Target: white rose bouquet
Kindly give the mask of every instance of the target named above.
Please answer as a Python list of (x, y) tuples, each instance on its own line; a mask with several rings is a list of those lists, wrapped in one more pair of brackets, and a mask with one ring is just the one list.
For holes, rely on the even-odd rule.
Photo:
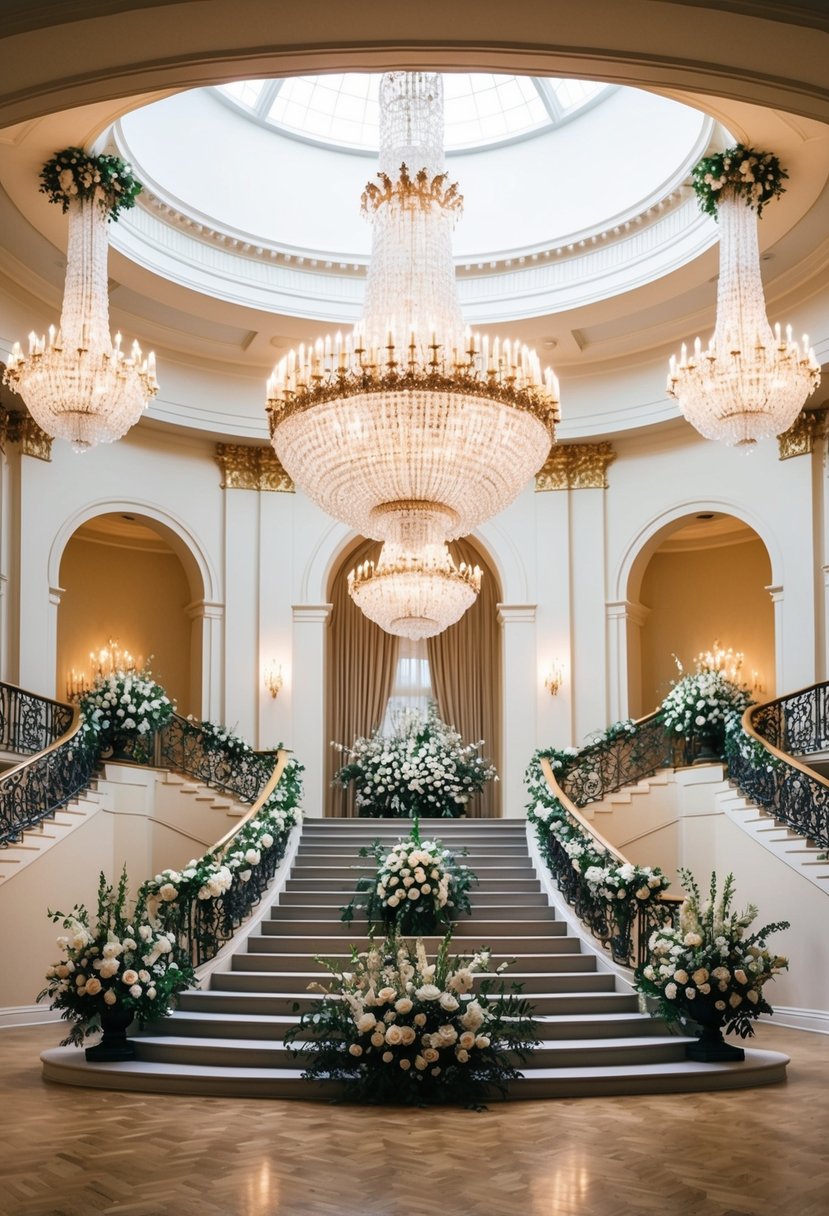
[(207, 720), (197, 721), (193, 717), (188, 717), (187, 721), (189, 729), (198, 737), (204, 750), (210, 752), (220, 752), (232, 759), (240, 759), (253, 754), (253, 749), (249, 742), (227, 727)]
[(73, 201), (84, 199), (94, 199), (112, 220), (117, 220), (120, 211), (132, 208), (142, 187), (133, 174), (131, 167), (118, 157), (106, 154), (96, 156), (81, 148), (69, 147), (57, 153), (43, 165), (40, 176), (40, 190), (47, 195), (50, 201), (60, 205), (64, 213)]
[(99, 678), (88, 693), (82, 697), (79, 704), (86, 724), (97, 732), (99, 749), (112, 749), (116, 754), (125, 751), (140, 762), (151, 758), (151, 737), (171, 719), (174, 707), (161, 686), (156, 683), (148, 670), (140, 671), (117, 671)]
[(307, 1062), (303, 1077), (342, 1080), (348, 1097), (364, 1101), (397, 1103), (458, 1102), (474, 1105), (495, 1091), (505, 1094), (510, 1081), (521, 1076), (514, 1061), (525, 1062), (537, 1039), (529, 1005), (512, 985), (508, 991), (501, 975), (508, 963), (501, 963), (490, 978), (491, 957), (485, 949), (470, 957), (449, 958), (447, 936), (432, 964), (420, 939), (412, 946), (394, 936), (361, 954), (353, 950), (347, 968), (322, 960), (333, 978), (329, 986), (311, 985), (324, 995), (285, 1038)]
[(661, 926), (650, 936), (648, 962), (636, 970), (636, 986), (645, 995), (656, 999), (659, 1014), (671, 1022), (721, 1025), (744, 1038), (754, 1034), (753, 1022), (761, 1013), (770, 1014), (774, 1011), (763, 995), (764, 985), (789, 965), (786, 959), (772, 954), (766, 947), (767, 936), (790, 927), (787, 922), (772, 923), (748, 935), (747, 930), (758, 914), (752, 904), (739, 914), (731, 910), (734, 893), (734, 877), (729, 873), (718, 898), (716, 873), (711, 876), (708, 899), (703, 904), (695, 877), (687, 870), (680, 870), (680, 879), (689, 894), (681, 909), (679, 927)]
[(692, 169), (692, 183), (701, 211), (716, 217), (719, 200), (729, 190), (761, 215), (765, 204), (785, 191), (783, 183), (789, 176), (775, 155), (737, 144), (721, 152), (702, 158)]
[(466, 803), (490, 781), (497, 778), (496, 769), (479, 755), (484, 742), (465, 745), (457, 731), (441, 721), (433, 704), (424, 719), (418, 711), (405, 711), (398, 717), (393, 735), (386, 737), (378, 730), (369, 738), (358, 738), (350, 748), (334, 743), (335, 747), (350, 758), (335, 774), (334, 783), (345, 787), (354, 782), (356, 805), (361, 816), (376, 817), (457, 817), (466, 814)]
[(106, 882), (104, 874), (100, 874), (96, 923), (92, 925), (85, 905), (76, 905), (70, 913), (50, 912), (51, 919), (66, 930), (57, 940), (63, 957), (46, 971), (47, 984), (36, 1000), (51, 999), (50, 1008), (60, 1010), (62, 1018), (71, 1023), (71, 1031), (63, 1043), (81, 1045), (85, 1037), (100, 1027), (102, 1015), (114, 1008), (131, 1012), (140, 1024), (166, 1016), (177, 993), (196, 983), (190, 960), (179, 950), (175, 936), (151, 924), (139, 906), (131, 913), (127, 913), (127, 875), (124, 869), (116, 889)]
[(373, 856), (377, 866), (376, 874), (358, 878), (356, 895), (342, 912), (342, 921), (350, 924), (357, 909), (365, 908), (370, 930), (381, 924), (387, 930), (409, 935), (430, 935), (444, 930), (461, 915), (470, 911), (469, 889), (477, 876), (438, 840), (420, 840), (419, 820), (415, 819), (412, 831), (389, 850), (376, 839), (371, 846), (359, 850), (359, 856)]

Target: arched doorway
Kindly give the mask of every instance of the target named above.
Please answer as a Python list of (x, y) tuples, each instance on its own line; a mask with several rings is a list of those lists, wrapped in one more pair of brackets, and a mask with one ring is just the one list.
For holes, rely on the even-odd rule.
[[(378, 558), (381, 544), (360, 538), (349, 545), (333, 568), (328, 587), (328, 600), (332, 606), (327, 628), (325, 666), (325, 701), (326, 741), (347, 744), (382, 725), (390, 700), (405, 702), (407, 691), (416, 699), (421, 692), (436, 700), (441, 717), (455, 727), (468, 743), (485, 739), (485, 754), (499, 767), (501, 762), (502, 674), (501, 636), (496, 607), (502, 596), (496, 569), (478, 542), (468, 538), (450, 545), (455, 560), (480, 565), (483, 571), (482, 590), (475, 603), (459, 622), (437, 637), (417, 646), (388, 635), (362, 615), (347, 594), (347, 574), (357, 563)], [(352, 815), (353, 803), (330, 783), (342, 758), (331, 746), (326, 757), (325, 815), (333, 816)], [(484, 796), (473, 804), (472, 813), (487, 816), (500, 815), (500, 785), (491, 783)], [(418, 670), (417, 688), (412, 689), (408, 672)]]
[(130, 512), (108, 512), (92, 517), (75, 530), (61, 554), (59, 579), (62, 592), (58, 613), (56, 689), (62, 697), (72, 674), (89, 681), (94, 665), (89, 656), (114, 641), (138, 662), (148, 662), (154, 676), (175, 702), (179, 714), (201, 713), (201, 668), (199, 647), (191, 645), (193, 632), (190, 608), (195, 598), (187, 570), (162, 526), (153, 519)]
[(775, 678), (774, 608), (767, 589), (772, 581), (771, 558), (760, 536), (742, 521), (726, 513), (704, 510), (679, 518), (653, 538), (632, 576), (629, 599), (641, 605), (640, 662), (638, 671), (631, 670), (631, 711), (636, 717), (651, 711), (663, 700), (678, 672), (675, 655), (686, 670), (692, 670), (694, 656), (711, 649), (715, 642), (744, 656), (739, 679), (750, 687), (755, 697), (773, 696)]

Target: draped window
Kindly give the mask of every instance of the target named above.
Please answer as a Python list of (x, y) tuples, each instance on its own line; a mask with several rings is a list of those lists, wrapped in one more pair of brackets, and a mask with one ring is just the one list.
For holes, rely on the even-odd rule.
[[(481, 591), (475, 602), (458, 622), (436, 637), (427, 640), (431, 681), (441, 718), (456, 729), (466, 742), (484, 741), (483, 754), (501, 770), (502, 667), (501, 656), (501, 633), (497, 617), (500, 588), (496, 572), (469, 538), (449, 544), (454, 560), (480, 565), (483, 571)], [(489, 817), (501, 815), (500, 783), (490, 781), (481, 796), (470, 801), (468, 815)]]
[[(377, 560), (381, 547), (379, 542), (363, 540), (346, 554), (332, 578), (329, 598), (333, 608), (328, 623), (326, 663), (326, 740), (350, 745), (357, 737), (370, 735), (383, 721), (397, 667), (398, 638), (386, 633), (362, 614), (350, 598), (347, 588), (347, 574), (355, 565), (367, 560)], [(329, 816), (354, 815), (353, 792), (330, 786), (334, 773), (345, 758), (332, 747), (328, 747), (326, 759), (325, 814)]]

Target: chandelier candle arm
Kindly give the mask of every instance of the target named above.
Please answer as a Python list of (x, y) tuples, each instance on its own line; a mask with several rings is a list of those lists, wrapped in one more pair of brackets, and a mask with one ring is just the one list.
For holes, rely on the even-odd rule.
[(720, 229), (720, 264), (715, 331), (706, 349), (698, 336), (690, 353), (684, 344), (679, 358), (671, 357), (666, 391), (676, 400), (683, 415), (705, 437), (736, 445), (748, 445), (788, 430), (820, 380), (820, 367), (805, 334), (801, 345), (793, 337), (789, 326), (783, 335), (779, 324), (772, 330), (767, 318), (760, 268), (757, 221), (764, 204), (783, 192), (782, 179), (787, 175), (773, 156), (738, 146), (714, 157), (705, 158), (694, 169), (694, 184), (702, 209), (716, 215)]
[[(153, 352), (144, 359), (139, 344), (134, 342), (129, 353), (122, 350), (122, 336), (110, 334), (107, 271), (108, 247), (107, 222), (122, 207), (131, 206), (139, 187), (125, 170), (119, 178), (109, 162), (121, 165), (115, 157), (88, 157), (73, 170), (59, 167), (70, 152), (85, 156), (77, 149), (66, 149), (43, 168), (43, 188), (53, 202), (59, 202), (68, 216), (67, 264), (60, 327), (50, 327), (47, 337), (30, 334), (28, 354), (24, 355), (19, 343), (15, 343), (4, 378), (11, 388), (20, 394), (34, 419), (48, 435), (68, 440), (76, 451), (121, 438), (138, 419), (158, 389)], [(82, 171), (92, 174), (98, 161), (104, 162), (106, 184), (83, 186)]]

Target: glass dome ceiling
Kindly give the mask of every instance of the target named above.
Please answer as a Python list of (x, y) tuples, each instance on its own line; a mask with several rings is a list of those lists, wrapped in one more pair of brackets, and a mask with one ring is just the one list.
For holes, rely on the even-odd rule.
[[(567, 79), (444, 73), (447, 152), (476, 149), (532, 135), (558, 126), (612, 90), (613, 86), (598, 82)], [(288, 135), (346, 149), (374, 154), (378, 143), (378, 100), (379, 74), (351, 73), (270, 80), (239, 81), (219, 86), (220, 95), (253, 118)]]

